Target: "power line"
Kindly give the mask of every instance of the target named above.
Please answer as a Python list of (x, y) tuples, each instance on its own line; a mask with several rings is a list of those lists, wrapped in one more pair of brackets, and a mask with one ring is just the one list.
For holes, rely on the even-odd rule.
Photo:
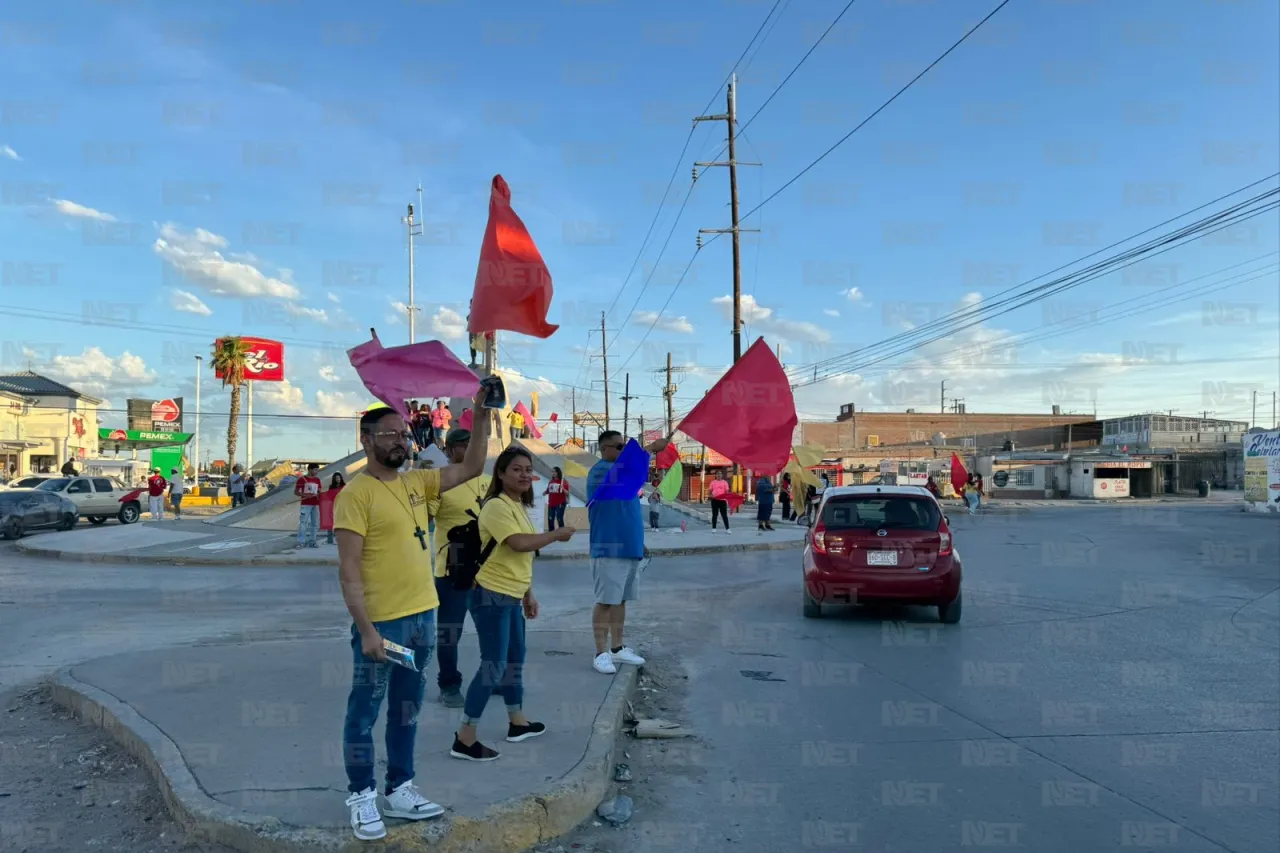
[[(742, 219), (748, 219), (801, 178), (865, 126), (954, 51), (1008, 4), (1011, 0), (1003, 0), (990, 13), (966, 32), (957, 41), (849, 132), (794, 176), (763, 200), (754, 208), (741, 216)], [(657, 314), (635, 349), (623, 364), (625, 366), (648, 338), (688, 274), (699, 252), (721, 237), (716, 233), (696, 249), (677, 281), (662, 308)]]
[[(1280, 194), (1279, 189), (1268, 191), (1175, 231), (1171, 234), (1155, 238), (1140, 246), (1094, 264), (1082, 270), (1054, 280), (1012, 297), (967, 312), (957, 319), (970, 322), (945, 324), (939, 321), (844, 355), (806, 366), (805, 372), (813, 371), (814, 379), (795, 384), (802, 386), (812, 385), (838, 374), (837, 368), (852, 369), (854, 365), (869, 366), (897, 356), (1030, 304), (1132, 265), (1146, 258), (1159, 255), (1206, 236), (1280, 207), (1280, 203), (1271, 201), (1256, 209), (1247, 209), (1260, 201)], [(858, 363), (856, 357), (860, 353), (902, 343), (904, 348), (864, 363)], [(824, 365), (829, 371), (819, 380), (816, 370)], [(1012, 302), (1018, 302), (998, 311), (992, 310)], [(799, 367), (793, 375), (800, 375)], [(922, 334), (932, 336), (921, 339)]]

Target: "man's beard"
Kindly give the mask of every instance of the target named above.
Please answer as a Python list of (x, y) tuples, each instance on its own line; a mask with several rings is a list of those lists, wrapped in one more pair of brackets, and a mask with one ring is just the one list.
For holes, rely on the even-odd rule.
[(407, 448), (402, 445), (397, 445), (387, 449), (379, 447), (375, 449), (375, 459), (381, 465), (393, 469), (398, 469), (404, 465), (408, 458), (408, 453)]

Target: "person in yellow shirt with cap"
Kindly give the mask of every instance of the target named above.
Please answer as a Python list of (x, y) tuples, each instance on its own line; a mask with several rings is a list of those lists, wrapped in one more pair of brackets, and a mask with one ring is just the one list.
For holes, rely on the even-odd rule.
[[(447, 561), (450, 530), (464, 525), (478, 516), (491, 478), (481, 474), (460, 484), (428, 504), (427, 512), (435, 522), (434, 544), (435, 548), (434, 569), (435, 585), (439, 602), (436, 636), (440, 703), (448, 708), (460, 708), (464, 705), (461, 690), (464, 678), (458, 668), (458, 646), (470, 606), (471, 595), (470, 590), (456, 588), (448, 574)], [(445, 439), (445, 452), (451, 466), (463, 464), (470, 445), (471, 433), (464, 429), (453, 429)]]
[[(435, 612), (439, 603), (433, 576), (426, 504), (482, 473), (489, 431), (487, 418), (477, 419), (474, 442), (461, 463), (442, 470), (414, 469), (401, 473), (412, 452), (413, 437), (403, 416), (389, 407), (379, 407), (362, 414), (359, 427), (360, 441), (366, 456), (366, 468), (336, 497), (334, 512), (342, 594), (352, 620), (350, 643), (354, 666), (343, 731), (343, 756), (349, 784), (347, 801), (353, 833), (361, 841), (385, 837), (386, 830), (378, 804), (373, 732), (384, 698), (387, 702), (385, 815), (412, 820), (440, 817), (445, 809), (420, 794), (413, 783), (415, 738), (424, 692), (424, 673), (436, 642)], [(407, 648), (413, 655), (413, 669), (389, 659), (387, 642)], [(482, 389), (473, 401), (478, 411), (486, 399)]]
[(461, 722), (449, 754), (454, 758), (486, 762), (499, 758), (499, 753), (479, 742), (476, 727), (494, 690), (502, 693), (508, 716), (506, 741), (515, 743), (539, 736), (547, 730), (541, 722), (531, 722), (523, 712), (523, 674), (526, 653), (525, 620), (538, 617), (538, 604), (532, 589), (534, 552), (556, 541), (567, 541), (575, 532), (573, 527), (562, 527), (553, 532), (538, 533), (526, 510), (533, 506), (533, 460), (528, 451), (512, 445), (499, 455), (479, 518), (480, 542), (493, 548), (478, 570), (470, 608), (479, 639), (481, 663), (467, 690)]

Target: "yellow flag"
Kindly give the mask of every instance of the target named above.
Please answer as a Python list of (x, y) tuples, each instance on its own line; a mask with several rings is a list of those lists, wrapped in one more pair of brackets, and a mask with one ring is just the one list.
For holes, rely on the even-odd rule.
[(585, 467), (571, 460), (565, 460), (561, 466), (563, 474), (568, 477), (583, 478), (587, 476), (589, 472)]
[(801, 467), (808, 468), (816, 466), (820, 464), (825, 454), (825, 448), (821, 445), (812, 444), (793, 446), (793, 451), (796, 460)]
[(785, 467), (783, 473), (791, 475), (793, 482), (798, 482), (805, 485), (810, 485), (816, 488), (820, 486), (820, 481), (817, 475), (807, 469), (800, 466), (797, 461), (793, 460)]
[(530, 397), (530, 414), (534, 420), (537, 420), (539, 416), (539, 396), (537, 392), (531, 392)]

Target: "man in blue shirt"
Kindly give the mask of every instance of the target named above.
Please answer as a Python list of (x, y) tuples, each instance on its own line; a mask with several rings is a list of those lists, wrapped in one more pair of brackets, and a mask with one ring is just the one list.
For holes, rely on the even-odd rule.
[[(589, 470), (586, 491), (588, 500), (590, 553), (595, 595), (592, 623), (596, 652), (593, 667), (602, 674), (616, 674), (618, 664), (642, 665), (646, 661), (623, 642), (623, 632), (627, 602), (637, 599), (637, 582), (640, 563), (645, 553), (643, 524), (639, 495), (627, 500), (606, 500), (591, 502), (596, 490), (609, 479), (613, 467), (628, 440), (618, 431), (606, 430), (599, 435), (598, 444), (602, 459)], [(651, 454), (661, 452), (669, 442), (660, 438), (645, 448)]]

